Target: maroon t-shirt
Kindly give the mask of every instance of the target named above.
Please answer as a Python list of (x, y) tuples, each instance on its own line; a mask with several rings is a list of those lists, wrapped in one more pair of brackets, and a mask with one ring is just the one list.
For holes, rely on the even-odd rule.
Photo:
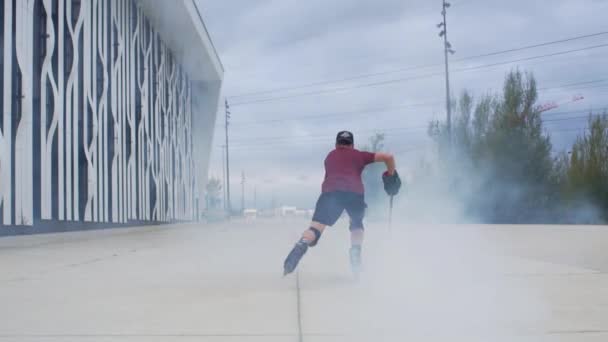
[(364, 194), (364, 188), (361, 176), (362, 172), (366, 165), (374, 162), (375, 157), (374, 153), (359, 151), (355, 149), (339, 147), (329, 153), (325, 160), (325, 178), (322, 187), (322, 193), (337, 191), (343, 191)]

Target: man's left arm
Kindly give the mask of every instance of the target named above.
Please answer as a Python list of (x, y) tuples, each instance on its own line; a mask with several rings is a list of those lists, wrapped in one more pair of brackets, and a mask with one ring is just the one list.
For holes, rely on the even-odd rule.
[(394, 157), (392, 154), (380, 152), (378, 152), (374, 154), (374, 162), (384, 162), (387, 168), (387, 172), (390, 176), (394, 174), (396, 169), (396, 165)]

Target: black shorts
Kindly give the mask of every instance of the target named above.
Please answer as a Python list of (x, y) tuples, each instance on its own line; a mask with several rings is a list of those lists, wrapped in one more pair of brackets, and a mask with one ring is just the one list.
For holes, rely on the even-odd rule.
[(317, 201), (314, 215), (312, 221), (320, 223), (329, 226), (333, 226), (342, 214), (345, 209), (350, 218), (350, 230), (360, 229), (364, 229), (363, 220), (367, 206), (364, 200), (364, 195), (358, 193), (337, 191), (333, 192), (322, 193)]

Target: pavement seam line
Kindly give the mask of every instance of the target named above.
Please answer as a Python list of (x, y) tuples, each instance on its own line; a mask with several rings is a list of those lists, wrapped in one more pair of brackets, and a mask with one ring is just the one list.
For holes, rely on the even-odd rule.
[(300, 275), (299, 270), (296, 274), (295, 280), (296, 284), (296, 292), (297, 308), (296, 306), (297, 313), (298, 335), (298, 341), (300, 342), (304, 342), (302, 327), (301, 301), (300, 279)]

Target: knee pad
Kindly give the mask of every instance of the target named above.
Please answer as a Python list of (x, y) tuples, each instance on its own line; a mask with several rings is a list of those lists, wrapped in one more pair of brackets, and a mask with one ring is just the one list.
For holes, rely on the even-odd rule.
[(320, 238), (322, 233), (317, 229), (313, 227), (310, 227), (309, 230), (312, 231), (315, 236), (315, 239), (307, 244), (311, 247), (312, 247), (316, 246)]

